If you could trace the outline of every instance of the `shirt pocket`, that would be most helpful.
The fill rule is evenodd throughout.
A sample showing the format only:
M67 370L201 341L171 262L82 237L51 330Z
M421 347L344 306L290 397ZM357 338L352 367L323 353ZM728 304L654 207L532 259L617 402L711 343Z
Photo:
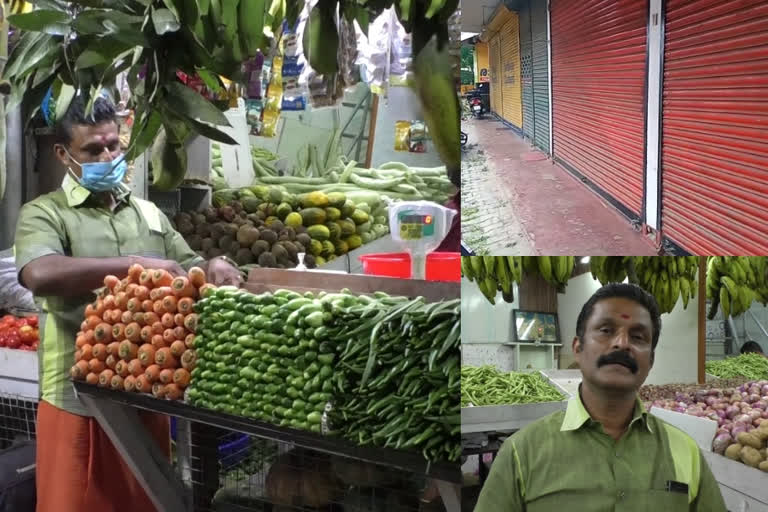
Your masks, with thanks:
M646 491L635 491L629 499L633 505L632 510L643 511L655 510L667 512L687 512L689 509L688 493L672 492L664 490L651 489Z

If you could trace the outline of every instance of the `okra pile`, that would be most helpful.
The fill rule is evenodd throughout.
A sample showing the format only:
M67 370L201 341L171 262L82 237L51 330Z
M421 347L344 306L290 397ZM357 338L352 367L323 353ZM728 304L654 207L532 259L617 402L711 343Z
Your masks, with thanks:
M298 429L344 437L357 443L421 452L429 460L457 460L460 454L459 423L460 372L459 361L460 327L459 300L428 304L421 298L412 300L380 293L371 296L357 296L345 291L338 293L301 294L286 290L257 295L225 287L213 291L196 305L200 325L196 342L198 360L186 398L194 405Z
M333 377L334 406L330 413L334 425L346 437L354 442L398 449L421 451L426 459L456 461L461 454L460 437L460 300L426 304L422 298L411 300L378 294L373 300L360 300L359 304L335 313L335 338L344 341Z

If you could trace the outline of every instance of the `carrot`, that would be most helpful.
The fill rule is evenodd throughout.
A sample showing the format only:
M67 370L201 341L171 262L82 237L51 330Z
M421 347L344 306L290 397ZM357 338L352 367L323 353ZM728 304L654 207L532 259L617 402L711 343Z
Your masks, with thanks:
M131 283L126 286L125 291L126 294L129 299L135 297L135 291L138 287L139 285L135 283Z
M145 374L150 383L154 383L158 381L161 370L160 366L156 364L152 364L146 367Z
M127 325L133 322L133 313L130 311L125 311L121 313L121 315L119 321Z
M129 373L135 377L141 376L144 372L144 368L141 363L139 359L134 359L129 362L128 367Z
M125 340L125 324L121 323L116 323L112 328L112 338L119 342Z
M197 356L195 350L191 349L187 349L182 353L181 360L182 368L186 369L189 371L193 370L196 365Z
M104 297L103 302L105 309L114 309L116 306L116 300L114 295L109 294Z
M171 352L170 348L165 347L161 349L156 352L155 357L155 361L161 368L166 369L175 368L177 367L177 363L176 359Z
M157 289L158 291L158 300L161 300L170 295L173 295L173 291L171 287L169 286L164 286Z
M119 359L118 359L117 355L112 354L114 355L108 355L105 364L107 368L114 370Z
M170 295L163 298L162 303L164 310L169 313L175 314L177 310L177 302L178 300L176 296Z
M136 323L132 322L126 326L125 331L125 335L128 340L136 344L140 339L141 335L141 327Z
M87 344L93 344L95 341L95 337L94 332L93 330L89 330L84 333L85 339Z
M166 385L165 390L167 398L171 400L176 400L180 399L183 395L183 390L177 385L173 383Z
M141 327L146 326L145 313L140 311L135 313L134 313L132 317L132 321L136 323Z
M157 350L168 346L168 344L166 344L162 335L161 335L156 334L152 336L151 343L153 347Z
M116 294L116 303L117 307L124 310L130 297L128 297L127 293L123 291L122 291Z
M108 355L106 350L107 346L102 343L98 343L93 346L92 353L93 357L101 361L105 361Z
M115 367L115 371L119 376L124 377L128 376L129 375L128 366L128 362L124 361L125 360L122 360L118 361Z
M88 364L85 360L78 360L75 364L71 369L70 374L73 379L78 380L84 380L89 371Z
M147 367L155 362L155 355L156 349L150 344L143 344L139 349L138 354L138 358L145 367Z
M141 302L149 298L150 289L145 286L139 286L135 289L134 294L134 298L135 298Z
M179 276L174 279L171 284L172 292L175 296L180 297L195 297L197 294L197 290L191 283L187 277L183 276Z
M144 313L144 319L145 325L147 325L151 326L155 323L160 321L160 317L156 314L153 312L146 312L148 313Z
M124 382L123 383L125 391L131 392L135 391L136 385L136 379L133 375L129 375L124 378Z
M86 321L88 330L89 329L95 329L101 322L102 324L102 318L98 316L94 315L90 315L92 316L87 317Z
M97 373L92 372L87 374L86 378L86 382L91 385L97 385L99 381L99 378Z
M159 398L164 398L166 393L165 391L165 387L162 383L158 382L155 382L152 386L152 393L154 397Z
M139 276L138 283L142 286L149 288L153 287L152 278L152 270L145 269Z
M155 287L169 286L173 280L172 275L165 270L159 269L154 271L152 277L152 281Z
M166 385L172 383L173 381L174 370L170 369L162 369L159 375L159 380L161 383Z
M131 312L131 313L135 313L141 310L141 302L138 298L134 297L129 300L128 301L126 305L127 310Z
M173 380L176 385L183 389L189 385L190 378L190 374L185 368L181 368L174 371L174 378Z
M161 320L162 324L166 329L171 328L173 328L175 325L174 319L174 315L170 313L165 313L164 315L163 313Z
M154 334L163 334L165 330L165 328L162 323L162 322L159 321L152 324L152 329Z
M109 323L113 323L112 321L113 311L115 310L109 309L105 309L101 316L101 318L104 322Z
M112 291L115 295L121 292L124 286L123 282L121 281L119 281L114 287Z
M176 313L174 316L174 321L175 325L180 327L184 327L184 322L185 316L181 313Z
M115 390L123 390L124 388L124 377L117 374L112 377L110 384L111 388Z
M88 330L88 327L87 320L85 320L81 323L80 328L81 329L79 330L84 331Z
M97 316L102 316L106 308L105 307L103 301L99 299L99 300L95 301L93 308L93 314Z
M109 387L111 384L111 378L115 375L113 370L109 369L104 369L99 375L99 387Z
M133 282L138 283L142 274L145 270L142 265L138 264L139 263L135 263L130 266L128 271L128 275Z
M75 359L74 357L75 362L80 361L82 358L82 350L78 348L75 353Z
M207 298L209 294L216 290L216 286L210 283L207 283L200 287L199 292L199 296L203 298Z
M87 361L88 361L93 358L93 351L92 353L93 346L87 343L81 347L82 354L82 358Z
M107 275L104 279L104 285L111 291L113 290L115 286L119 283L119 278L113 275Z
M188 331L183 327L176 326L173 330L174 330L174 335L176 340L183 341L186 337L188 333Z
M186 349L186 346L183 341L177 339L170 345L170 351L173 356L178 358L182 356Z
M143 343L150 343L153 335L152 327L148 325L145 325L145 326L141 328L140 334L140 338Z
M190 333L185 339L185 345L189 348L194 348L195 346L195 335L194 333Z
M76 348L80 349L84 345L86 344L86 340L85 335L84 333L80 333L76 338Z
M189 313L185 318L184 325L187 330L194 333L197 329L198 315L194 313Z
M147 378L146 375L142 374L137 377L136 382L136 391L142 393L151 393L152 385Z
M166 346L170 346L176 339L175 334L172 329L166 329L163 334L163 339L166 345Z
M112 340L112 325L105 323L101 323L95 328L94 333L94 337L97 342L107 344Z
M194 302L192 298L188 297L184 297L178 301L177 306L177 310L181 313L185 315L192 313L194 308Z
M88 366L90 371L98 374L106 368L106 366L104 362L96 358L92 358L88 363Z
M188 277L191 284L196 288L200 288L205 284L206 280L206 276L204 270L198 267L191 267L188 273Z
M108 323L113 324L120 322L121 322L122 316L123 312L119 309L118 309L111 310L110 317L110 319ZM122 322L123 323L128 323L126 322Z
M153 309L152 310L156 315L161 316L166 313L166 311L163 305L162 299L156 299L153 305Z
M138 353L138 346L127 339L121 342L118 352L120 357L120 358L126 361L129 361L137 357Z
M153 311L154 302L152 300L146 299L142 302L142 309L143 311L148 313Z

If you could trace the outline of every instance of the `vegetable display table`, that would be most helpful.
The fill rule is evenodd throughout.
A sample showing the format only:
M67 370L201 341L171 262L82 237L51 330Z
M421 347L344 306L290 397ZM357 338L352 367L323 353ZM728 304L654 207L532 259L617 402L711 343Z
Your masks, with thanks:
M185 440L188 421L210 425L259 437L288 442L322 452L339 455L426 476L436 480L448 512L457 512L461 509L459 496L453 485L462 482L458 463L429 463L420 454L394 450L360 446L345 440L282 427L237 416L205 410L177 401L160 400L150 396L95 387L82 382L73 382L78 394L110 438L158 509L167 512L186 512L191 510L191 493L188 487L191 481L189 476L191 455ZM178 434L177 447L181 477L181 483L168 461L151 448L151 439L135 413L139 409L164 414L178 418L177 429Z

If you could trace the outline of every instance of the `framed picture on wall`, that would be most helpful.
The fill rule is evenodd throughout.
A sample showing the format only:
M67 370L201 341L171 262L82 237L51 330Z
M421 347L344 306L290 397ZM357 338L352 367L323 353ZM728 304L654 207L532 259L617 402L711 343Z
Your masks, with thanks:
M558 318L556 313L549 313L514 309L512 313L513 317L512 328L514 336L514 341L521 343L527 342L534 343L560 343Z

